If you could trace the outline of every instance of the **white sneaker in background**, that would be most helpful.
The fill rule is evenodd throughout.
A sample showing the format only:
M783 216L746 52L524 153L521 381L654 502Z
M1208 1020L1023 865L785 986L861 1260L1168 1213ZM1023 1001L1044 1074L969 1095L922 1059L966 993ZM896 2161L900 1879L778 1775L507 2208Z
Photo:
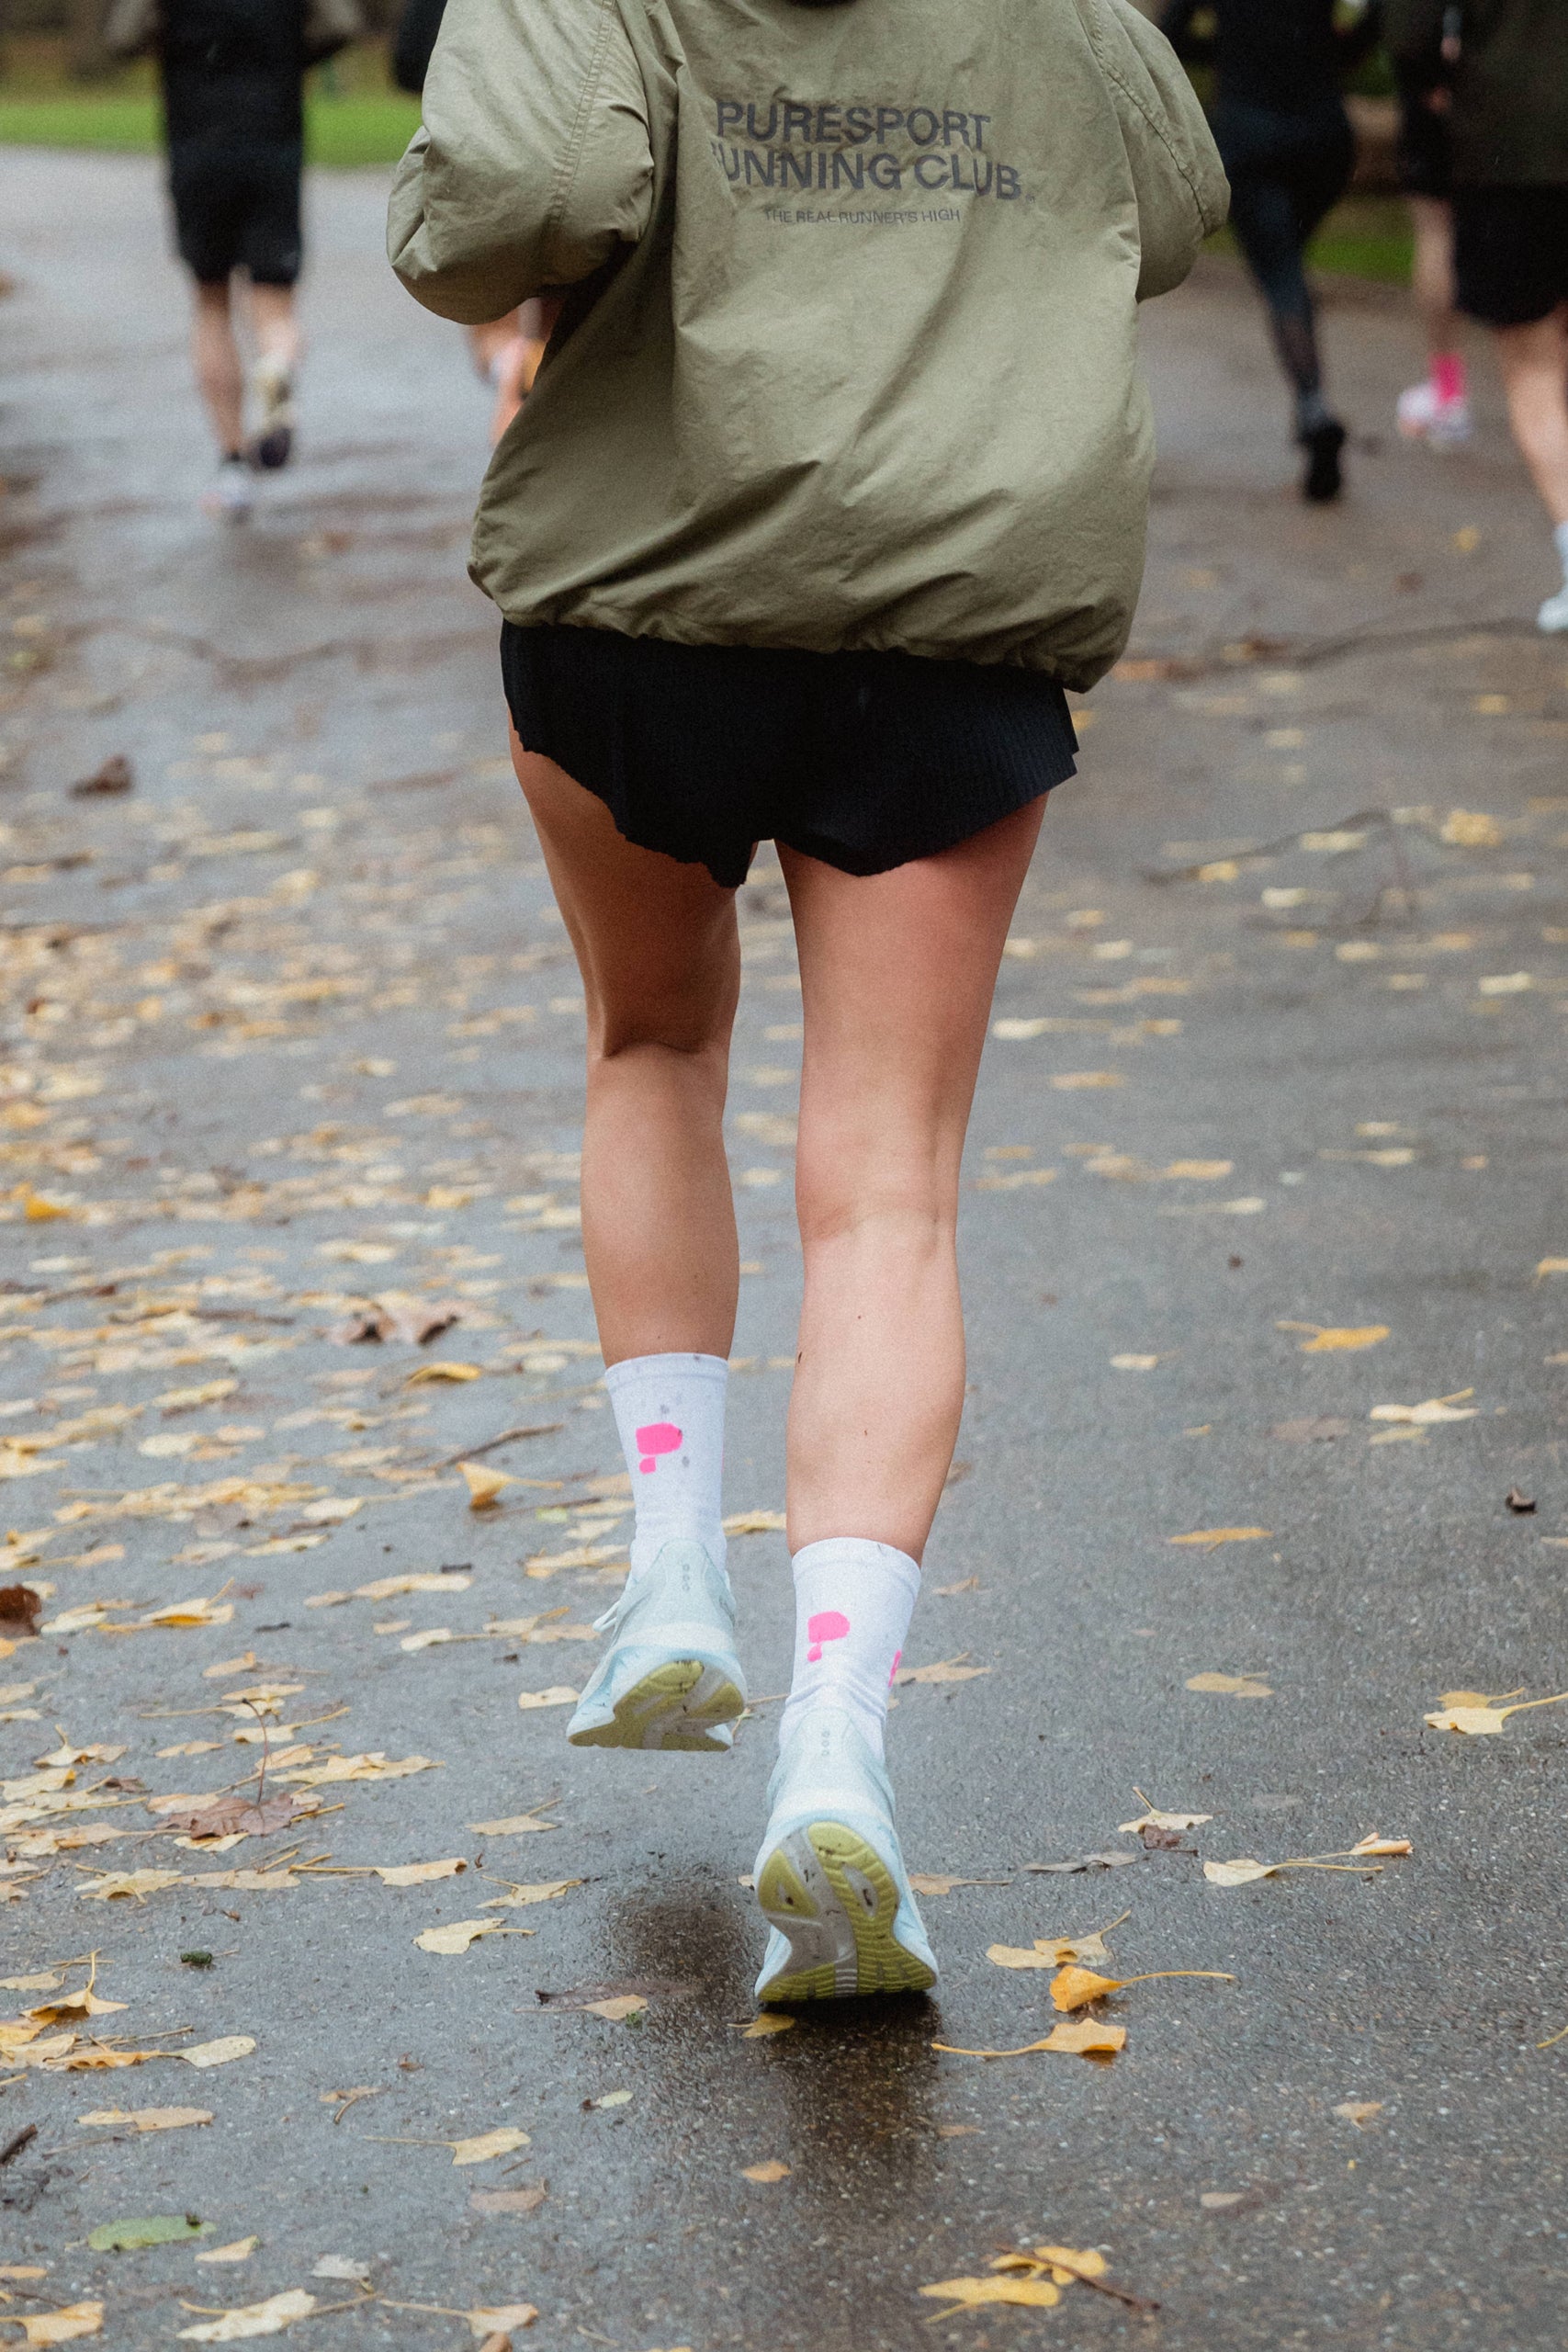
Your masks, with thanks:
M291 371L279 360L263 357L253 371L252 389L258 422L249 447L252 463L267 471L286 467L291 455L295 423Z
M253 511L254 494L250 470L243 458L236 454L222 460L215 481L201 497L202 510L209 514L230 523L239 523L248 520Z
M1396 404L1396 423L1401 435L1407 439L1424 439L1434 447L1454 447L1469 439L1472 428L1468 401L1463 396L1444 400L1439 398L1429 379L1403 391Z
M1563 586L1540 606L1537 617L1537 628L1545 634L1568 633L1568 579Z

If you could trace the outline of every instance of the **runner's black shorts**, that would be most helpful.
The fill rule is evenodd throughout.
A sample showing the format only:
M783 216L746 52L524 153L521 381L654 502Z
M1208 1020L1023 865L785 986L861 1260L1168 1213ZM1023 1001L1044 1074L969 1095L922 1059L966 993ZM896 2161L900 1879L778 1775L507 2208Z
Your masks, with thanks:
M1076 772L1077 739L1062 686L1040 672L881 651L830 652L690 644L579 627L505 624L501 638L502 681L513 724L525 749L548 757L605 803L626 841L689 863L702 863L723 888L744 883L756 843L771 839L856 876L876 875L953 846L1043 796Z
M1541 322L1568 300L1568 184L1502 187L1461 187L1454 189L1455 266L1458 308L1494 328Z
M302 255L300 205L302 147L299 141L266 142L207 136L173 141L169 155L169 179L179 254L200 284L224 283L237 267L244 269L255 285L291 287L299 276Z

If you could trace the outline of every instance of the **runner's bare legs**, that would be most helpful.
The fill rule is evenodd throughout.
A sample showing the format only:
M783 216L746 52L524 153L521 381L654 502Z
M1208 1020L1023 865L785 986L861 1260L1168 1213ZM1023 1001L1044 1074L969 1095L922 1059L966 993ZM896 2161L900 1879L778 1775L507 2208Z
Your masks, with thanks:
M243 370L233 323L231 286L228 280L194 285L192 355L197 383L221 457L237 457L243 446Z
M1042 820L1039 801L951 850L874 877L852 877L799 853L781 851L799 940L806 1034L797 1182L806 1284L789 1449L789 1538L792 1553L825 1535L862 1535L920 1558L949 1467L964 1398L964 1343L954 1249L959 1162L1003 942ZM587 1001L589 1071L582 1174L584 1249L606 1363L679 1350L728 1355L738 1292L738 1246L721 1124L739 967L734 898L703 869L626 843L602 802L513 739L513 757L581 970Z

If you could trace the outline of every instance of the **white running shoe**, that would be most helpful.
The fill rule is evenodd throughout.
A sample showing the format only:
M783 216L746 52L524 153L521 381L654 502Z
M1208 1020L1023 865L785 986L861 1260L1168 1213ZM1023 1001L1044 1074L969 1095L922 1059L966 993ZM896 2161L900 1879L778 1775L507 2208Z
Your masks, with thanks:
M908 1881L894 1824L894 1798L886 1773L848 1713L824 1701L811 1705L789 1738L769 1785L772 1814L754 1869L757 1899L773 1929L754 1993L761 2003L782 2003L931 1988L938 1971Z
M746 1708L746 1681L734 1646L735 1604L728 1578L697 1542L669 1542L595 1624L615 1637L591 1677L567 1729L570 1743L584 1747L720 1752L733 1746L732 1723Z
M253 372L253 392L259 421L250 446L251 461L264 470L275 470L287 465L291 454L295 420L291 374L287 366L276 359L262 358Z
M1541 632L1551 634L1568 632L1568 578L1562 588L1543 602L1538 612L1537 626Z
M1396 404L1396 420L1399 432L1408 439L1425 439L1434 447L1456 447L1471 438L1472 424L1468 401L1464 396L1442 400L1428 379L1403 391Z
M221 462L215 482L202 494L201 506L207 514L231 523L241 523L250 518L254 505L254 486L249 469L243 458L234 454Z

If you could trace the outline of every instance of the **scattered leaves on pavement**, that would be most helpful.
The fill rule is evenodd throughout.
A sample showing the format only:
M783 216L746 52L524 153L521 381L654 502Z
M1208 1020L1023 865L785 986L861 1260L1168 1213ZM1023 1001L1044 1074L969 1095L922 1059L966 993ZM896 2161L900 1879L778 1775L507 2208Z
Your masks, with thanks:
M1539 1707L1555 1705L1568 1699L1568 1691L1536 1700L1520 1701L1516 1691L1491 1697L1467 1690L1442 1693L1438 1709L1423 1717L1428 1726L1471 1736L1501 1734L1506 1721L1512 1714Z

